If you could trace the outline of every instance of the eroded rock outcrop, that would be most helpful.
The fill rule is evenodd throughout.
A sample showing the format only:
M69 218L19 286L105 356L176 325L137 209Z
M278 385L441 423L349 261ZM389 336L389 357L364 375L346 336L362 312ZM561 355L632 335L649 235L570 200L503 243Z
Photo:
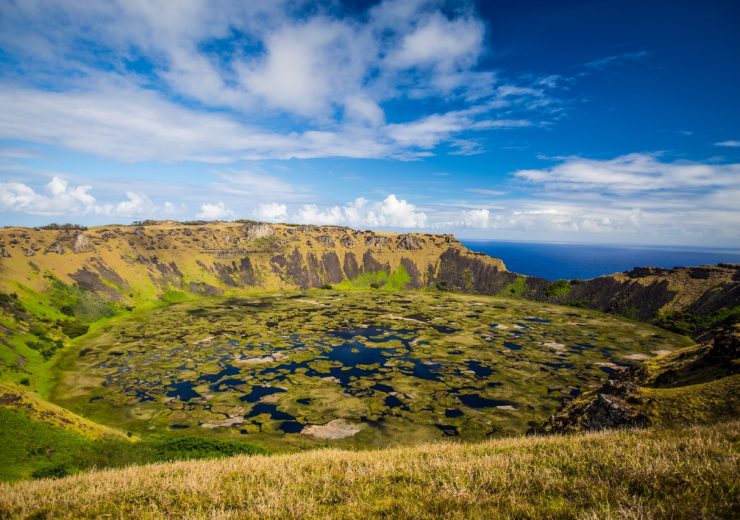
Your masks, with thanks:
M542 425L531 429L529 433L564 433L619 428L641 427L651 425L655 420L672 423L679 422L701 422L718 417L733 417L740 413L740 405L735 388L740 385L737 374L740 370L740 324L729 328L721 327L715 330L713 336L703 343L667 354L647 364L634 365L613 371L609 379L596 389L573 398L564 399L554 414ZM676 399L676 395L684 395L683 399ZM685 392L677 394L676 390Z
M274 231L273 227L269 224L263 223L258 224L246 225L244 229L244 235L248 241L252 241L267 238L273 235Z

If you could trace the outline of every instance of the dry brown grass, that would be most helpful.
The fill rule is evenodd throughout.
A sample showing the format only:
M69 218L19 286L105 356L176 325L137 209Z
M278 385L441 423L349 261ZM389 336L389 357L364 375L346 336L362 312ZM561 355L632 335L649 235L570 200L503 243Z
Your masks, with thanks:
M432 444L409 448L354 452L327 450L268 457L261 456L163 464L89 473L63 479L0 485L0 517L69 518L91 517L122 518L496 518L737 518L740 513L738 502L738 439L740 420L720 425L674 430L619 431L566 437L523 437L472 444Z

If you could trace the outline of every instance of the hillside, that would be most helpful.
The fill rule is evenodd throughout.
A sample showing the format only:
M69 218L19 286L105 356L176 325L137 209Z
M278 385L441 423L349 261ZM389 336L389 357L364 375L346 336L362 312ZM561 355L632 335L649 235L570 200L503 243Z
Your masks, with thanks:
M575 436L514 438L462 445L441 443L405 448L358 452L331 450L267 457L236 457L223 460L165 464L89 473L62 479L0 485L0 515L4 518L87 518L105 516L120 518L437 518L530 518L534 519L619 518L685 519L706 518L737 518L739 510L737 437L740 426L736 421L709 427L697 427L666 431L660 430L618 431Z
M492 295L502 295L580 306L648 321L655 320L685 334L738 314L740 302L740 265L724 265L672 269L642 268L592 279L553 282L509 272L501 260L470 251L450 235L380 233L328 226L300 226L246 222L181 223L165 221L136 226L103 226L85 229L0 228L0 291L18 294L22 300L34 300L36 295L57 292L50 305L89 322L103 311L73 304L82 296L68 293L82 289L121 309L175 296L172 292L212 296L254 290L306 289L339 284L351 287L398 289L433 288Z
M558 418L603 393L603 377L642 359L652 368L709 350L719 326L731 327L738 317L738 265L665 270L642 268L594 279L550 282L509 272L500 260L469 251L450 235L376 233L343 228L236 222L196 223L148 222L133 226L6 228L0 229L0 434L14 449L4 451L2 480L65 475L97 467L116 467L175 459L332 447L355 448L418 444L445 438L464 442L520 434L541 424L554 411ZM634 383L637 393L628 399L645 405L627 414L641 419L606 426L645 425L674 428L687 423L711 423L737 419L737 374L684 363L673 388L663 388L644 379ZM634 318L695 336L702 343L638 322ZM558 411L558 402L576 397ZM735 363L736 352L722 361Z
M708 424L740 417L740 324L714 330L713 335L697 345L677 350L629 367L615 370L605 383L572 399L566 399L555 413L541 427L534 430L543 433L571 433L621 427L642 427L679 428L692 423Z

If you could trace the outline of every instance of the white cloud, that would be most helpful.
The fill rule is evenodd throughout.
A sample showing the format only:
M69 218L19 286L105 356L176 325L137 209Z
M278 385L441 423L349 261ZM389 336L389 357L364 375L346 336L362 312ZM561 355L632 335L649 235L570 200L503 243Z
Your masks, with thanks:
M290 217L291 221L308 224L327 225L344 225L354 227L423 228L427 226L427 214L417 210L416 206L391 194L381 201L371 202L362 197L344 206L335 206L322 209L314 204L305 204L301 206L296 214Z
M503 84L493 72L475 68L484 49L485 26L472 9L446 10L437 1L386 1L361 13L338 15L336 9L320 6L298 16L294 3L223 1L216 6L204 0L171 3L109 1L96 3L40 1L5 4L0 22L0 44L25 68L14 84L0 82L0 138L49 144L121 161L193 161L220 164L246 159L341 157L410 159L431 154L431 149L452 138L466 146L452 146L451 153L476 153L480 150L466 134L529 123L529 117L510 116L508 110L536 111L552 102L541 87ZM440 102L420 104L416 118L386 125L385 102L431 97ZM477 104L475 110L453 113L444 109L459 104ZM511 119L495 121L494 113L504 108ZM49 81L48 73L55 78L53 91L37 87ZM547 109L538 115L549 117Z
M235 212L227 207L223 202L220 201L215 203L203 203L200 207L200 211L197 215L198 218L209 220L221 220L233 218L236 216Z
M728 141L724 141L715 143L715 146L725 147L736 148L740 148L740 140L726 140Z
M425 67L439 68L446 72L474 64L482 50L484 30L483 24L479 21L471 18L460 18L451 20L440 14L435 13L422 23L412 32L403 37L401 45L396 51L390 54L386 61L393 67L402 68Z
M176 212L175 206L169 202L159 206L152 202L150 198L143 194L130 191L126 191L126 199L118 202L108 203L99 203L95 197L90 193L92 187L88 185L72 186L65 180L55 175L44 188L45 193L36 191L25 183L15 182L0 182L0 211L16 212L37 215L97 215L127 217L143 216L154 217L160 215L170 215Z
M620 194L654 192L662 190L674 192L681 191L715 189L736 185L740 182L740 164L714 164L685 161L663 162L654 154L634 153L606 160L600 160L577 157L567 158L556 166L546 169L516 171L515 177L531 183L539 184L550 190L559 189L569 191L595 191Z
M416 206L398 198L391 193L383 202L377 210L377 217L379 225L384 226L411 227L416 227L420 228L425 226L427 222L427 217L425 213L416 211Z
M126 162L158 160L163 162L192 161L215 164L245 160L331 157L380 158L384 157L413 158L419 149L430 150L461 132L524 126L529 123L519 120L498 120L476 119L484 110L479 108L430 115L409 122L382 125L383 116L379 108L355 99L347 102L356 113L354 117L364 119L363 126L343 127L327 131L309 130L302 132L276 133L246 126L233 117L220 113L203 113L167 101L158 94L121 81L115 86L112 78L94 91L77 90L65 92L53 92L0 85L0 138L43 143ZM381 124L376 128L364 126L368 122L372 125Z
M254 212L254 214L257 218L269 221L276 221L284 219L287 217L287 206L284 204L280 204L273 202L269 203L259 204L258 208Z
M288 25L268 35L265 41L266 53L264 59L255 66L244 64L239 66L241 79L247 90L265 100L272 106L305 116L321 116L330 111L333 105L348 95L357 95L362 89L363 78L372 58L374 42L366 36L366 32L356 30L344 23L323 18L316 18L302 24Z
M463 211L462 216L462 227L481 228L486 228L489 226L490 212L488 209L478 209L476 210L471 210Z
M488 228L498 233L522 233L546 239L550 236L569 237L582 240L600 236L612 241L668 243L740 241L740 210L737 205L737 198L740 193L740 164L725 164L663 160L659 154L634 153L609 159L591 159L579 157L548 158L559 163L546 169L517 171L514 177L525 182L519 187L530 192L525 196L498 200L501 207L490 213Z
M465 191L482 195L491 196L500 196L505 195L509 192L506 191L481 188L470 188Z
M648 51L644 51L629 52L621 54L604 57L591 61L585 64L585 67L596 69L604 69L610 66L630 61L637 61L645 58L649 55Z

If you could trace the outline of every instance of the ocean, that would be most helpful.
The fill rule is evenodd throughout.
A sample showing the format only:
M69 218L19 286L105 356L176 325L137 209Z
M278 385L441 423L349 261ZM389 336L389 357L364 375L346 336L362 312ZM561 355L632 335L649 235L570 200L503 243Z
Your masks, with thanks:
M663 247L535 243L474 240L461 240L463 244L471 250L480 252L502 259L509 270L526 275L537 276L551 280L577 278L586 279L622 271L630 270L634 267L651 266L669 268L680 266L691 266L722 263L740 263L740 249L730 249L668 246Z

